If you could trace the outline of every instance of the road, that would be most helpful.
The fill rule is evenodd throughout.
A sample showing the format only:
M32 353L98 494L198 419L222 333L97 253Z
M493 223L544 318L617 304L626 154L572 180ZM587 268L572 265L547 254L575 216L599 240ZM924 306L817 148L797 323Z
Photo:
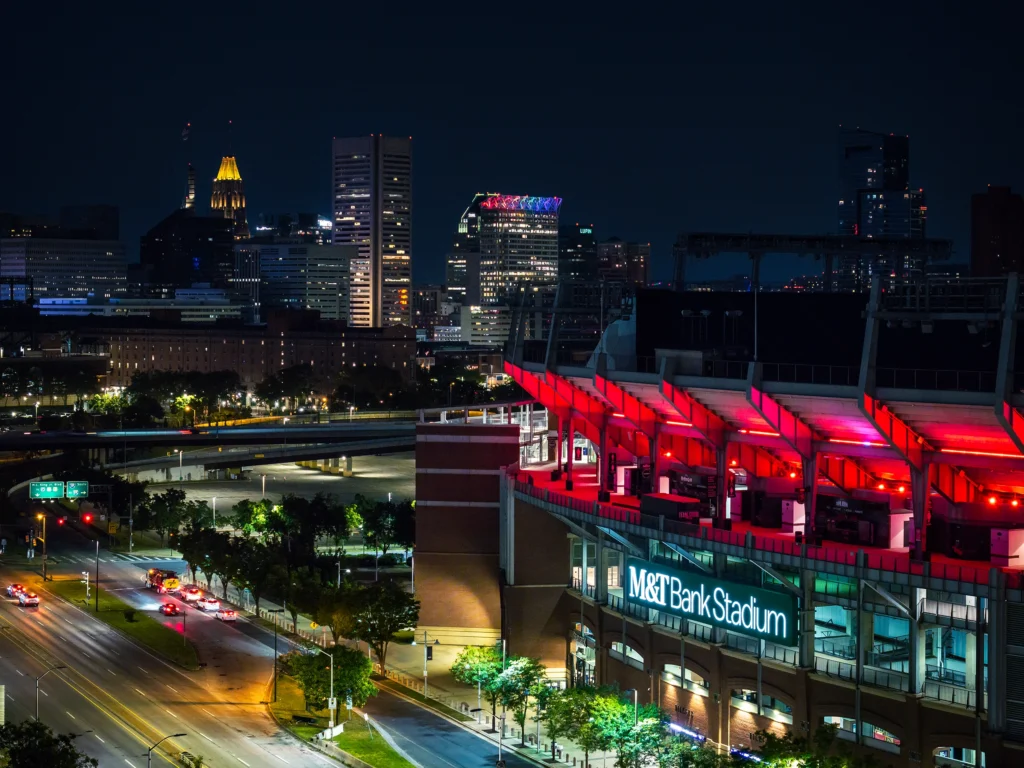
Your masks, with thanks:
M395 738L397 744L415 760L427 768L493 768L498 756L498 746L406 700L385 691L380 691L378 695L370 699L363 709ZM534 764L506 750L501 754L509 768L532 768Z
M233 627L190 609L188 632L199 643L201 659L208 665L199 672L189 673L165 663L79 609L41 592L45 601L39 609L22 609L12 602L0 601L0 625L9 625L7 646L0 648L0 661L13 664L13 670L0 666L6 684L21 683L21 674L37 674L48 666L65 665L67 669L48 674L41 689L66 709L63 718L57 709L45 715L58 730L79 732L93 728L98 738L82 738L83 749L108 765L145 765L139 757L149 745L168 734L187 733L166 743L171 754L184 750L204 756L210 766L334 765L280 730L261 703L272 669L273 635L245 622ZM102 552L101 575L104 585L141 607L154 608L158 602L151 593L138 590L146 562L130 562ZM78 574L90 554L73 533L66 530L50 537L56 559L55 574ZM40 591L43 587L37 574L23 566L4 563L2 570L4 581L18 581ZM18 706L31 692L19 687L9 692ZM60 685L71 685L81 694L77 697L63 694Z

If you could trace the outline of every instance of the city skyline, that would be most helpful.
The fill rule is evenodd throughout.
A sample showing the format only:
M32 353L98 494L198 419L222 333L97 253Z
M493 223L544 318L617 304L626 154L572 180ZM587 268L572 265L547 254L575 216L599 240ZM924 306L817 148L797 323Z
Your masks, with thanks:
M352 33L333 41L370 61L374 72L358 83L358 106L325 104L324 65L329 59L330 11L314 26L287 19L271 28L258 11L230 22L235 32L224 45L183 61L175 41L227 23L216 12L168 21L158 46L140 32L147 19L114 19L101 23L75 10L47 21L46 50L65 49L77 59L75 83L60 107L45 94L62 72L47 60L20 71L27 116L2 127L8 182L0 191L0 210L49 213L64 203L108 202L120 206L129 259L137 259L138 237L180 205L187 162L195 164L204 203L220 156L234 154L245 171L249 216L280 210L330 211L329 147L332 137L378 134L413 136L417 152L415 282L442 280L451 224L473 192L490 189L531 190L564 198L563 220L594 222L598 235L652 243L652 280L669 276L672 243L678 231L765 231L821 233L834 232L838 183L835 150L839 123L911 135L916 180L929 194L929 235L954 238L957 261L969 258L970 197L990 184L1024 188L1024 163L1012 130L1020 110L1009 96L1016 56L998 42L1011 26L927 16L899 8L885 18L902 33L876 39L877 55L865 63L852 56L872 14L841 20L837 9L793 19L751 6L738 22L706 9L679 20L719 32L676 53L645 28L646 44L616 62L602 62L593 45L608 28L601 19L556 19L543 31L520 22L492 26L496 13L483 9L473 23L489 29L486 49L443 15L394 21L394 51L376 53ZM509 116L502 100L485 96L502 61L543 61L557 74L554 85L530 99L530 109ZM226 100L222 85L200 74L275 39L281 54L266 62L250 61ZM928 77L910 91L880 77L886 59L897 55L928 62ZM30 10L17 9L27 33L13 44L16 60L28 61L39 44ZM598 103L643 104L640 121L600 121ZM251 111L281 88L290 96L288 108ZM151 93L144 106L107 97L109 93ZM403 102L389 84L399 71L410 72ZM480 49L495 67L465 67ZM743 55L718 54L716 37ZM937 54L946 46L960 51L960 62ZM188 143L179 137L185 122L193 123ZM74 130L65 129L67 114L74 115Z

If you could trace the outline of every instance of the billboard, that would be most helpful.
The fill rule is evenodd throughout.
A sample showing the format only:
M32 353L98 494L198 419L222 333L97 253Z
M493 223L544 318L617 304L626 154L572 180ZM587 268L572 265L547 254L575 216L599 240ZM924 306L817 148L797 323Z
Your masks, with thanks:
M701 573L681 571L659 564L631 557L626 564L626 600L634 604L665 611L689 619L791 647L795 642L797 609L795 596L789 594L720 579Z

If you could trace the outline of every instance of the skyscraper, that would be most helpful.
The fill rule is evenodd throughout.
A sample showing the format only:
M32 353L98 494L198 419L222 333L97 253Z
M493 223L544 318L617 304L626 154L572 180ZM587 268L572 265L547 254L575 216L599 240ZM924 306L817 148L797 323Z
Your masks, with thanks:
M525 286L535 287L555 284L558 274L558 214L562 199L554 197L512 196L489 193L485 195L477 195L467 212L476 214L479 243L481 299L483 304L507 304Z
M185 194L182 207L186 209L192 209L195 207L196 183L195 169L189 162L188 167L186 192Z
M598 263L597 246L593 225L582 225L578 223L571 225L567 224L559 226L558 280L596 280L598 276Z
M1024 200L1021 195L1012 193L1011 188L989 186L985 193L972 195L971 206L971 275L975 277L992 277L1024 271Z
M349 315L349 261L357 252L355 246L335 246L293 242L245 243L236 245L236 252L254 252L258 254L259 274L259 301L263 312L276 308L309 309L317 310L321 318L329 320L347 320ZM236 260L236 266L251 269L244 258ZM236 278L240 281L246 278L240 273Z
M208 216L195 216L195 208L176 210L142 236L140 243L140 267L150 295L171 295L176 288L189 287L196 283L204 283L216 288L229 289L233 275L235 260L233 249L236 232L234 222L218 215Z
M650 243L626 242L617 237L613 237L597 245L597 270L599 278L608 282L615 282L632 287L645 287L649 280L650 252Z
M220 215L234 222L234 236L236 240L247 239L250 235L246 214L246 204L242 179L235 157L225 155L222 159L218 173L213 182L213 190L211 200L211 210L214 215ZM194 194L194 189L190 191Z
M926 210L924 189L910 189L909 137L845 128L840 130L839 151L839 173L838 234L864 238L895 237L922 239L926 237ZM925 265L920 258L908 254L904 257L857 255L842 255L833 276L832 290L843 292L866 290L874 276L879 275L890 284L920 277Z
M411 139L372 135L368 137L333 139L333 193L334 245L358 245L358 256L350 261L350 323L354 326L411 325L411 271L412 241L411 219L412 155Z

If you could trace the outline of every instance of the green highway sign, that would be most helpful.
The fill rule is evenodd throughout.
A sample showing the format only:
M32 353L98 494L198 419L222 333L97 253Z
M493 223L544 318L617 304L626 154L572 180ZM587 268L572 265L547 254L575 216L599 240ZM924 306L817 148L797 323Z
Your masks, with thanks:
M66 485L66 497L70 499L87 498L89 494L89 483L86 481L68 481Z
M626 576L626 600L632 603L667 612L689 619L788 646L795 643L797 606L795 597L789 594L715 578L708 575L678 570L655 563L630 557L627 561Z
M44 481L40 482L30 482L30 499L60 499L64 497L65 485L63 482L51 481Z

